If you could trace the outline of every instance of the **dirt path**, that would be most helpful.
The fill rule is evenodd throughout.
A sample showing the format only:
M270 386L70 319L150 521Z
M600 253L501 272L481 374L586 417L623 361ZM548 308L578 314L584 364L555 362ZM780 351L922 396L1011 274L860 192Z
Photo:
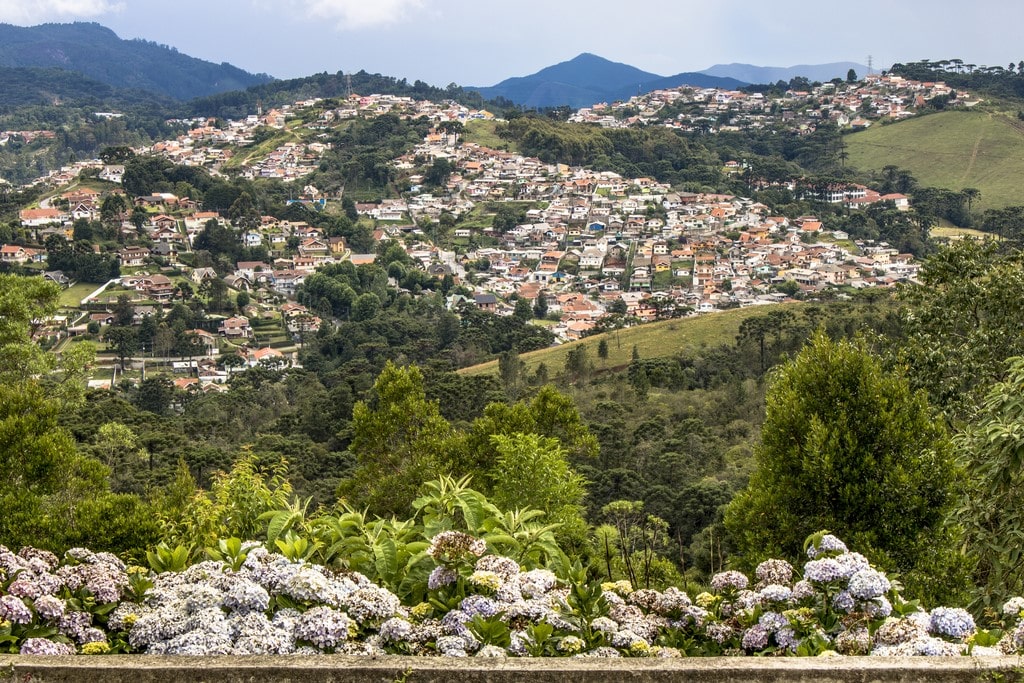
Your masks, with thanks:
M981 133L980 132L974 145L969 161L965 170L961 181L961 185L966 184L972 171L977 158L979 149L982 139Z

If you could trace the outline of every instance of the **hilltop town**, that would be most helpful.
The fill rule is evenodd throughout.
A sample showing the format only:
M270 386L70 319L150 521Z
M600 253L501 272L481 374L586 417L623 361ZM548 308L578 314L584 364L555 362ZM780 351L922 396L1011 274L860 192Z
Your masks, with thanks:
M785 300L794 295L888 286L917 274L915 258L884 243L854 243L843 231L826 229L817 216L775 216L771 207L743 196L682 191L651 179L553 163L465 140L466 126L496 120L490 111L390 95L353 96L339 100L308 99L236 120L177 120L189 130L178 137L132 151L164 158L175 164L248 179L276 179L295 184L294 201L320 212L342 199L303 182L331 147L325 132L346 121L390 115L433 122L430 132L414 150L391 161L408 188L401 197L354 204L358 219L372 225L374 241L393 240L431 277L446 278L463 289L448 295L448 307L472 306L510 316L521 299L550 319L557 339L571 342L599 329ZM226 379L227 371L213 360L220 351L238 355L245 366L268 360L294 362L295 343L324 324L321 314L293 301L308 276L324 265L347 261L357 265L374 262L374 253L354 253L345 239L303 222L265 216L245 227L187 197L168 193L124 197L124 164L79 161L30 184L47 190L39 205L19 212L25 239L0 247L0 259L9 266L26 266L67 287L70 278L48 266L45 244L50 234L72 241L80 221L117 222L117 272L109 284L81 300L81 311L64 316L52 330L57 336L81 334L111 321L112 305L126 295L135 307L137 325L156 307L166 307L217 280L230 295L246 292L252 304L192 335L208 362L189 364L204 383ZM921 83L894 76L869 76L861 82L820 84L806 91L787 90L779 96L708 89L680 88L577 111L569 120L607 126L657 125L708 132L777 125L808 133L823 121L854 128L912 116L940 98L944 106L967 99L941 83ZM199 234L213 226L227 227L245 248L260 250L266 259L236 262L230 273L198 266L189 258ZM910 209L909 197L898 193L882 194L855 183L803 189L794 178L773 183L855 211L883 202L899 212ZM272 344L262 345L249 319L276 319ZM443 163L443 184L425 185L423 168ZM729 160L722 171L742 175L747 169L743 160ZM264 141L285 130L294 140L268 148ZM84 176L106 184L99 189L79 181ZM125 199L112 215L111 196ZM38 136L40 131L3 134Z

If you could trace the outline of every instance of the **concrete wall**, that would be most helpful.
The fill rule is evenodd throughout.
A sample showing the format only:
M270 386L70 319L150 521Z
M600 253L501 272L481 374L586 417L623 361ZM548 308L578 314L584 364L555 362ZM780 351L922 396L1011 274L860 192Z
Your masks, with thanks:
M514 683L520 681L560 683L599 683L685 681L704 683L792 683L985 682L1024 681L1024 660L1018 657L982 658L730 658L585 660L575 659L465 659L394 657L373 658L342 656L297 657L159 657L137 655L56 657L0 656L0 682L27 683L371 683L455 681L470 683Z

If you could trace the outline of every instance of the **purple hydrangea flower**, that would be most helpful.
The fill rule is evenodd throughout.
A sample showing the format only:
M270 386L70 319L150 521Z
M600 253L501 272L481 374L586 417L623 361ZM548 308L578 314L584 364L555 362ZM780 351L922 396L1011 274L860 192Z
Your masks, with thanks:
M470 595L463 599L458 608L465 613L471 618L477 615L484 617L490 617L496 614L499 610L497 604L489 598L481 595Z
M836 610L848 613L853 612L855 605L855 600L848 590L843 590L836 594L833 599L832 604Z
M759 619L758 624L765 628L770 633L775 633L789 626L788 620L779 613L769 611L763 613Z
M43 638L28 638L22 644L19 651L20 655L42 655L46 656L63 655L75 655L75 647L64 643L60 643Z
M746 588L749 583L748 578L740 572L732 570L715 574L712 578L710 586L714 591L719 592L729 589L741 590Z
M760 624L755 624L744 632L742 640L742 647L746 650L760 650L767 647L770 634L768 629Z
M30 609L19 597L12 595L0 596L0 621L9 621L16 624L27 624L31 622L33 617Z
M793 592L790 588L784 585L770 584L765 586L758 592L764 602L787 602L792 598Z
M458 573L453 569L442 565L436 567L430 574L428 578L428 590L437 590L441 588L455 583L458 577Z
M776 559L770 559L762 562L758 565L755 571L755 575L759 583L766 585L787 585L791 582L793 574L793 569L792 565L784 560Z

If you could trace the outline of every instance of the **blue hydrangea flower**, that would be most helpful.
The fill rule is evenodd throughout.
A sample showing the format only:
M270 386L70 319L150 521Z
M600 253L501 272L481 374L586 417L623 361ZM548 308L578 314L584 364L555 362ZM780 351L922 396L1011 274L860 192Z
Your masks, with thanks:
M851 577L847 589L853 597L859 600L870 600L884 595L891 589L891 584L884 574L874 569L868 568L859 571Z
M823 555L846 553L848 550L847 546L838 538L831 534L824 534L816 546L813 544L807 547L807 556L812 560Z
M806 580L816 583L830 583L844 579L844 568L835 558L827 557L822 559L812 560L804 564L804 576Z
M770 633L775 633L789 626L789 621L782 615L776 612L768 611L763 613L759 619L758 623Z
M961 608L938 607L932 610L930 617L929 632L938 635L957 639L961 639L973 633L976 628L974 620L970 613Z
M849 613L853 611L855 606L855 600L848 590L843 590L836 594L833 599L832 604L835 609L839 611Z

